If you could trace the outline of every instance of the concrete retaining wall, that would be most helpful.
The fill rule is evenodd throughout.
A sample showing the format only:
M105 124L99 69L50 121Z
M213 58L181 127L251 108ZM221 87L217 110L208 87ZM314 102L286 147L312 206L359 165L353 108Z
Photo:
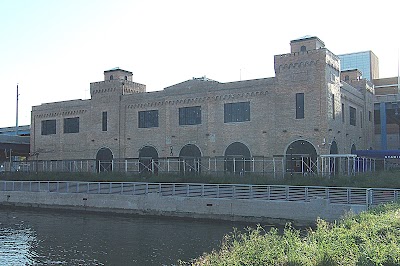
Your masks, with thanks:
M252 222L280 224L291 222L295 225L312 225L318 217L328 221L337 220L346 213L350 211L356 213L366 210L366 205L331 204L326 199L313 199L308 202L298 202L230 199L218 199L187 197L165 196L160 196L157 192L139 196L112 194L53 193L45 192L22 192L0 191L0 203L1 205L67 209L147 215L153 215L194 218Z

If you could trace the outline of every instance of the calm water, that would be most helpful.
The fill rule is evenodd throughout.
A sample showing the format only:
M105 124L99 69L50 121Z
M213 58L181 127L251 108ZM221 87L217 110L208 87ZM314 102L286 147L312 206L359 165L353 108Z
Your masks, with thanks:
M231 232L233 227L241 229L249 225L227 222L209 222L148 217L126 216L106 214L91 214L79 212L0 208L0 265L174 265L179 259L186 260L200 256L204 252L209 252L213 249L218 249L224 235Z

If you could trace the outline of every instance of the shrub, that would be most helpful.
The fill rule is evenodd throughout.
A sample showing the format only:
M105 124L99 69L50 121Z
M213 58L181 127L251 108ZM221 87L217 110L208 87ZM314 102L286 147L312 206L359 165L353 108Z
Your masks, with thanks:
M249 228L243 233L236 231L225 237L220 250L211 252L189 262L181 262L181 265L288 265L316 265L320 266L339 265L400 265L400 204L394 204L383 205L358 215L349 215L339 222L335 223L329 223L323 220L317 220L316 228L302 232L287 225L281 234L275 227L266 232L260 225L253 229Z

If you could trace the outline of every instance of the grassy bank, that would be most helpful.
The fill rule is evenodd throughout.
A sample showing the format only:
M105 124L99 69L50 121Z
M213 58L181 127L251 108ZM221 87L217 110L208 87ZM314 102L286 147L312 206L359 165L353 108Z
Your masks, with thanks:
M331 177L309 176L296 175L292 176L288 175L284 178L275 178L270 176L248 175L244 176L232 175L210 176L206 175L137 175L121 173L102 173L98 174L84 173L40 173L36 174L20 173L1 173L0 180L33 180L56 181L102 181L125 182L159 182L192 183L213 183L258 184L281 185L316 186L332 186L353 187L400 188L400 172L395 172L379 172L362 174L354 176L337 176Z
M317 221L317 227L313 230L309 230L305 235L287 225L282 235L275 229L266 232L261 226L243 233L235 232L226 236L219 251L214 251L190 262L181 262L181 265L216 265L220 266L251 265L317 265L321 266L340 265L400 265L400 204L387 204L355 216L349 216L335 224L330 224L322 220Z

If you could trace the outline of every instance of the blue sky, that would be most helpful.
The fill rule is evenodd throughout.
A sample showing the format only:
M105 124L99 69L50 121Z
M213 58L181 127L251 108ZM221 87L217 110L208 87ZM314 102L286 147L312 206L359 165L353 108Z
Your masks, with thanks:
M89 98L89 83L103 80L103 71L116 67L132 71L134 81L146 84L148 91L160 90L168 86L196 77L205 76L223 82L274 76L273 55L290 52L290 40L306 35L315 35L324 41L328 49L337 54L371 50L380 58L380 77L396 76L398 64L397 56L400 45L400 38L395 29L398 24L397 1L387 1L373 2L340 0L328 3L314 0L295 1L233 0L169 0L116 0L110 1L94 0L0 0L0 104L1 108L0 127L15 126L16 87L19 83L19 125L30 124L30 113L32 106L50 102Z

